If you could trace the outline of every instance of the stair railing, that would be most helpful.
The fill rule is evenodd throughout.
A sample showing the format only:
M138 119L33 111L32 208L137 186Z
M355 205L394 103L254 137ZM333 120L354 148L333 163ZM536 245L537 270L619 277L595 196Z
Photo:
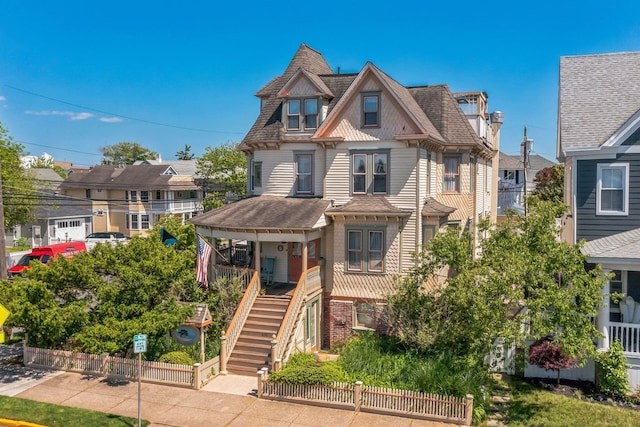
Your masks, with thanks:
M295 331L295 324L299 317L298 315L303 305L306 298L306 290L307 274L317 268L319 271L319 267L314 267L301 275L294 292L278 332L272 344L272 370L277 370L280 363L284 362L288 352L287 344L290 343L291 334Z
M221 338L220 357L220 372L225 374L227 362L233 350L256 299L259 294L260 286L259 274L254 270L253 275L229 325L226 332L223 331Z

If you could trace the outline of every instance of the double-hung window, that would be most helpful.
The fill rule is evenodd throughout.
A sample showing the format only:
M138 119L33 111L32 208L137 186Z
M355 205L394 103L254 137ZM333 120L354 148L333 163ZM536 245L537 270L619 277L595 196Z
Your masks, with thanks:
M295 155L295 166L296 182L295 184L296 194L312 194L312 185L313 181L312 177L313 169L313 155L310 153L299 153Z
M287 131L300 131L317 129L318 125L318 99L314 98L305 98L301 99L289 99L287 102Z
M351 174L352 184L352 194L356 195L363 194L376 194L381 195L388 194L389 174L388 166L389 156L389 152L356 152L352 154Z
M444 178L443 189L445 193L460 193L460 155L446 155L443 157L444 165Z
M141 228L144 229L149 229L150 227L150 221L149 223L150 216L147 214L142 214L141 217Z
M132 214L131 217L131 229L135 230L139 229L138 216L137 214Z
M380 127L379 100L379 95L375 94L376 95L364 95L362 98L363 124L363 127Z
M252 164L251 187L252 191L256 188L261 188L262 186L262 162L257 161L253 161Z
M380 273L384 272L384 230L378 229L356 228L349 228L347 231L347 271L358 272L367 272Z
M145 202L145 203L149 201L149 192L147 191L142 191L141 190L140 195L141 202Z
M131 191L131 201L133 202L137 202L137 191Z
M629 163L616 163L612 164L597 164L596 215L628 215L628 198L629 176Z

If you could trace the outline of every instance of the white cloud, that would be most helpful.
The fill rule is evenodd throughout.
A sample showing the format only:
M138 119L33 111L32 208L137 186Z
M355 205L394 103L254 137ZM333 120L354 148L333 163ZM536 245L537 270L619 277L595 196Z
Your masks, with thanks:
M118 123L123 121L123 119L119 117L102 117L99 119L101 122L110 123Z
M54 115L61 116L68 116L72 120L85 120L94 117L94 114L84 112L80 113L71 112L67 111L59 111L55 110L49 111L40 111L26 110L25 114L41 116L50 116Z
M94 114L83 112L82 113L78 113L71 116L71 120L85 120L90 118L94 116Z
M0 101L6 101L6 97L0 95Z

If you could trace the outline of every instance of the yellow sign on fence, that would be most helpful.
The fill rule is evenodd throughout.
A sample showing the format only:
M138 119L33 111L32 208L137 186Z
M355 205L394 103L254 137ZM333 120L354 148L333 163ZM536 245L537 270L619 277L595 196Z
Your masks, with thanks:
M5 308L1 303L0 306L0 343L4 343L5 341L5 336L4 331L2 328L5 321L6 321L10 314L9 310Z

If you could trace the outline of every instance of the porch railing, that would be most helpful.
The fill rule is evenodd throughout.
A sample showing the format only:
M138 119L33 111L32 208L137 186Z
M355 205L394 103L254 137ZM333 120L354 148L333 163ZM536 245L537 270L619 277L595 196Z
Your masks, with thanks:
M213 270L212 272L214 281L223 280L230 282L236 279L240 279L242 283L242 287L244 292L246 290L256 271L252 269L243 268L231 266L216 265L213 266Z
M226 332L221 336L220 363L220 372L226 373L226 366L229 356L232 352L248 316L259 293L260 289L260 282L258 273L253 270L253 274L244 294Z
M284 317L273 344L272 359L272 369L276 370L280 369L278 363L284 362L286 359L291 336L295 329L297 318L306 297L306 285L308 272L303 272L298 282Z
M611 343L617 340L622 344L625 353L640 353L640 324L634 324L615 322L610 322L608 326L609 338L609 342Z

